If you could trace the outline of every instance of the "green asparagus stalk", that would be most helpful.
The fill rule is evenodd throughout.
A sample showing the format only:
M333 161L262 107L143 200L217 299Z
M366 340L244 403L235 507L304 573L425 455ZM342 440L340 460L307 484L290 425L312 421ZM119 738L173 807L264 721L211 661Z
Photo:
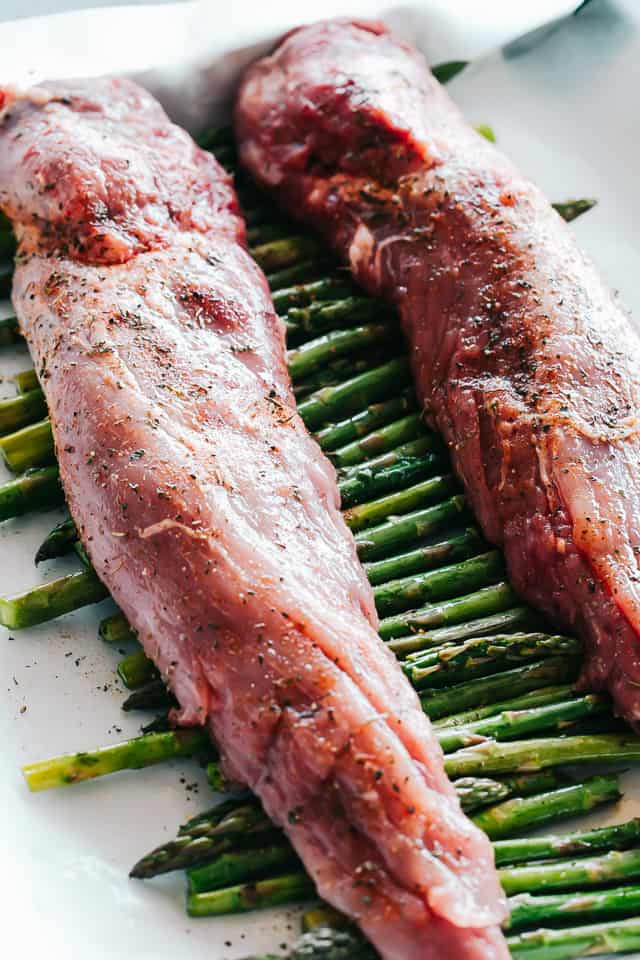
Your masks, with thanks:
M419 413L412 413L374 431L362 438L337 449L330 453L329 457L336 467L341 468L354 466L366 462L372 458L395 449L399 446L420 436L426 431Z
M525 628L534 629L542 625L542 619L538 613L525 606L517 606L482 617L455 622L451 625L423 632L418 632L410 636L390 640L388 645L399 658L415 652L428 649L450 643L456 643L471 638L510 632Z
M295 231L295 226L289 221L274 221L266 223L258 224L247 229L247 242L250 247L255 247L276 240L282 239L291 235Z
M590 198L582 198L584 199L571 200L564 202L551 204L565 221L569 222L575 219L591 209L597 204L597 200Z
M302 380L296 381L293 385L293 391L298 405L319 391L332 387L338 387L347 380L368 372L381 363L389 361L391 353L395 356L394 351L389 347L379 346L364 354L338 356L325 365L320 367Z
M458 521L467 503L463 495L457 494L442 502L407 513L397 518L393 517L377 526L370 527L355 536L359 556L362 561L371 561L398 551L438 531L446 524ZM431 485L425 489L432 491L431 502L440 497L444 497L452 493L457 487L457 482L451 473L431 478L423 483ZM401 503L411 496L405 491L397 494L396 502ZM387 510L387 515L393 513L393 501L388 500L382 507ZM361 511L358 517L367 516L366 511ZM369 510L369 517L372 512L375 507Z
M84 606L99 602L108 596L108 591L92 570L88 570L68 575L9 598L0 598L0 624L12 630L21 629L39 624L63 615Z
M430 689L493 673L510 664L539 660L546 656L551 657L561 655L575 656L581 652L582 646L578 638L535 633L531 634L517 634L471 639L462 644L447 646L424 652L411 654L403 665L405 673L417 689Z
M389 616L428 602L435 602L470 593L498 580L504 573L504 565L502 555L497 551L490 551L465 560L459 563L441 567L439 569L425 572L406 578L391 581L374 589L374 596L379 616ZM415 653L410 655L411 659L422 655Z
M43 393L37 389L19 396L0 401L0 436L5 436L39 420L47 414L47 409Z
M150 766L171 759L205 754L211 750L210 740L203 729L195 728L148 734L90 752L83 752L65 755L42 761L23 767L23 773L31 791L38 791L72 784L128 769L137 769Z
M629 882L640 878L640 848L620 851L612 851L598 856L527 864L499 869L500 883L508 896L538 890L549 892L572 890L583 890L618 882Z
M509 899L510 916L503 927L511 932L548 925L563 925L576 920L593 922L623 917L634 917L640 913L640 886L630 886L597 891L564 893L552 895L534 895L523 893Z
M393 492L402 491L405 487L443 470L447 467L446 458L441 451L433 452L428 449L430 445L429 438L423 436L420 440L422 450L420 455L400 457L392 464L375 468L366 467L340 481L338 485L343 509L348 509L359 504Z
M416 515L429 505L436 503L457 489L458 485L451 473L428 478L403 490L390 493L382 497L348 509L344 511L344 518L352 532L357 533L366 529L367 533L360 538L361 543L375 532L370 528L377 528L376 538L385 537L390 524L396 527L395 518L410 515L414 518L411 524L412 532L421 522L422 517ZM385 531L381 535L379 531L381 524L385 524Z
M585 831L576 831L564 836L528 837L496 841L494 845L496 866L514 865L519 863L579 856L603 851L620 850L640 844L640 818L635 818L617 825L601 827Z
M497 803L508 797L512 792L508 784L493 779L469 777L470 778L460 778L453 784L461 804L467 815L490 804Z
M290 266L269 273L266 278L271 291L276 291L289 287L294 284L314 281L320 278L329 270L335 269L335 261L328 258L313 257L308 259L297 262ZM256 215L255 209L251 214Z
M28 471L23 475L0 486L0 521L23 515L31 511L36 511L57 506L64 501L64 495L60 484L57 466L52 466Z
M239 913L303 901L313 896L315 888L309 877L302 870L249 884L239 885L220 890L197 894L189 893L187 897L187 913L193 917L216 916Z
M10 295L14 268L13 260L2 262L0 262L0 298L5 298Z
M434 77L442 84L446 84L468 66L468 61L459 60L461 61L450 61L432 66L431 70Z
M368 371L337 386L323 389L303 401L298 407L298 411L309 430L315 430L327 422L358 412L373 403L385 400L400 388L407 384L409 377L408 360L404 357L395 359L383 365Z
M437 451L446 451L437 435L425 432L417 438L401 445L396 448L362 463L339 469L339 475L342 482L361 475L365 472L385 470L397 465L405 460L423 456L426 452Z
M198 136L197 142L201 149L216 153L219 148L228 146L234 142L233 129L231 125L227 125L208 129Z
M513 697L554 684L560 684L575 679L579 664L575 659L564 657L553 657L548 659L519 667L490 676L464 682L442 690L437 690L421 696L422 707L432 720L437 720L456 711L468 710L489 704L509 696ZM510 748L512 744L499 744L498 752ZM466 750L453 755L452 759L468 754ZM465 771L459 770L450 774L457 776L465 775ZM534 769L533 764L526 769ZM480 766L479 760L475 766ZM483 772L476 774L484 776Z
M299 862L291 846L285 840L253 849L235 850L223 853L210 863L190 869L188 873L188 887L190 893L197 894L217 890L228 886L262 879L269 876L269 872L299 867Z
M391 423L406 414L412 412L416 409L416 403L413 391L409 389L402 392L397 396L381 403L371 405L352 417L324 428L316 433L315 438L324 451L330 452L353 441L366 436L373 430Z
M436 722L434 726L439 730L451 729L457 727L463 727L508 711L514 711L527 710L535 707L551 705L567 702L575 696L572 686L568 684L564 684L534 690L520 696L512 697L508 699L447 716Z
M75 524L72 519L66 519L55 526L46 537L38 549L35 558L36 565L43 561L63 556L72 550L78 536Z
M20 473L28 469L47 465L53 460L54 450L50 421L45 419L14 432L0 438L0 451L7 466L13 473Z
M296 285L275 291L272 298L276 311L280 314L286 313L290 308L305 307L312 303L330 301L340 301L354 294L355 288L347 272L333 274L315 281Z
M442 566L449 565L463 561L481 552L485 546L477 528L470 527L460 533L454 534L446 539L419 547L404 554L393 556L387 559L364 564L364 569L372 586L379 587L391 581L417 575ZM498 632L502 632L498 626Z
M117 667L117 672L125 687L130 690L134 690L158 678L158 672L153 662L148 658L143 650L139 649L125 657L120 661Z
M493 840L499 839L522 833L526 830L563 817L574 816L590 810L602 804L618 800L621 796L616 775L592 777L580 783L549 792L527 797L516 797L477 813L473 818L475 823Z
M287 360L290 375L294 381L299 381L311 374L321 366L344 354L352 354L357 351L364 351L389 339L393 329L387 324L380 323L356 326L350 329L332 331L307 342L296 348L288 351Z
M25 394L40 388L40 386L35 369L30 368L18 373L14 378L17 390L19 394Z
M585 717L600 716L610 709L610 702L608 698L596 695L588 695L559 703L546 705L520 710L508 710L463 726L456 726L437 730L438 739L444 752L449 753L470 746L487 738L493 738L497 740L512 739L533 734L560 732Z
M137 639L137 634L131 627L122 613L118 613L105 618L100 622L99 629L99 637L105 642L114 645L120 645Z
M459 751L446 759L446 768L449 776L482 776L519 771L524 772L543 769L550 766L591 762L610 762L636 760L640 759L640 737L632 735L605 734L601 735L593 735L540 738L502 743L490 741Z
M388 617L381 621L379 631L383 640L392 640L403 637L409 633L420 633L420 638L416 645L410 637L404 646L398 639L392 648L396 654L404 655L412 649L424 647L425 641L425 630L463 622L469 619L478 619L511 608L517 600L515 593L506 582L499 582L464 596L444 601L438 604L429 604L417 610Z
M18 322L15 317L10 317L6 318L0 319L0 347L9 345L19 341L21 338Z
M243 836L272 829L272 825L263 810L259 799L248 792L232 798L192 817L179 828L178 835L196 837L202 836L217 837L232 835Z
M269 274L282 269L304 261L311 257L316 257L321 255L325 252L320 241L310 234L304 234L287 237L254 247L251 252L254 259L265 272Z
M157 678L150 681L134 690L125 700L122 705L122 709L126 712L141 710L152 710L163 709L168 710L177 705L177 701L161 679Z
M579 957L609 954L629 953L640 949L640 920L633 919L589 925L559 930L542 929L507 938L507 943L513 960L571 960Z
M391 320L389 308L383 301L362 296L350 295L340 300L326 301L317 301L303 307L291 306L286 315L288 339L298 341L309 335L316 336L332 331L348 334L349 328L361 323L370 323L375 320L386 321L382 324L389 334L398 339L397 321Z

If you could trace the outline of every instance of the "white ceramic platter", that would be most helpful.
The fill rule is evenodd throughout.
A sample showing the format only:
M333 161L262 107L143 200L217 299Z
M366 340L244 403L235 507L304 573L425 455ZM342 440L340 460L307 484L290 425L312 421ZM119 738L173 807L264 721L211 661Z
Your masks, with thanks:
M58 960L130 958L134 960L227 960L277 948L298 934L296 912L273 911L225 920L189 921L183 910L184 877L172 876L146 884L127 879L128 869L139 856L174 833L179 823L212 800L198 768L185 761L34 796L27 792L20 773L21 764L65 751L88 748L136 734L140 718L119 711L124 695L114 674L116 655L98 640L95 627L111 606L106 603L11 637L0 629L0 677L5 690L0 702L0 908L3 955ZM573 225L580 240L627 303L640 318L640 191L637 178L640 156L640 36L634 23L601 0L597 0L582 14L531 41L471 65L449 88L472 122L491 123L501 146L556 200L582 196L597 196L600 205ZM67 571L59 561L35 570L32 559L38 543L62 514L54 512L0 525L0 592L6 595ZM591 819L601 823L640 814L640 772L624 776L625 798L617 807ZM11 394L10 376L29 365L25 350L0 352L1 391Z

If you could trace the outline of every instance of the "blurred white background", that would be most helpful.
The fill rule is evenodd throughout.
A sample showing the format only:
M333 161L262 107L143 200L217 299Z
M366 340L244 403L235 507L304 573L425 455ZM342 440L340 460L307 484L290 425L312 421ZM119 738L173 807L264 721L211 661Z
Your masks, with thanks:
M152 2L157 3L163 3L174 2L174 0L0 0L0 21L32 16L49 14L78 9L101 6L132 5Z

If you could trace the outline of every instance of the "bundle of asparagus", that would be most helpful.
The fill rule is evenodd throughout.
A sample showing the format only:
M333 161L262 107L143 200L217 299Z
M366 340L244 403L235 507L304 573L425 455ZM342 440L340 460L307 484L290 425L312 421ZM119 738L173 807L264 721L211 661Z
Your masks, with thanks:
M381 618L380 634L403 663L408 678L420 690L423 707L433 720L462 806L494 841L496 859L511 907L509 943L514 957L559 958L636 949L640 944L640 925L632 919L640 901L640 821L559 837L525 838L527 830L617 799L620 794L615 774L588 776L576 783L562 773L565 764L640 760L640 740L619 729L605 697L572 693L581 648L575 638L550 634L536 613L521 604L506 580L501 555L484 544L450 469L446 450L418 415L402 339L387 308L360 293L317 243L277 217L240 172L237 177L256 259L268 272L277 310L285 319L290 346L289 361L302 416L338 469L345 518L354 532ZM313 887L283 834L270 824L255 798L241 793L183 825L176 839L143 857L131 871L138 878L186 868L189 888L186 907L192 916L207 916L296 902L313 897ZM24 768L30 789L40 790L183 756L205 762L214 787L225 785L212 746L202 730L170 730L168 711L174 703L152 664L139 647L119 662L118 673L130 693L125 709L163 709L142 736L97 750L54 758ZM0 488L0 520L63 503L44 401L33 369L16 377L17 396L0 404L0 452L17 477ZM43 622L104 598L105 590L86 562L82 570L11 598L0 599L0 623L14 630ZM293 951L294 958L372 957L371 948L326 908L313 910L313 928ZM36 562L61 556L78 545L74 524L69 519L53 528L37 552ZM116 613L101 622L100 637L115 646L137 641L124 617ZM228 133L217 133L210 143L232 167L235 153ZM19 339L16 321L0 321L0 344ZM569 220L590 207L592 201L577 201L557 207ZM10 239L0 226L2 250L11 251ZM544 921L561 929L536 930Z

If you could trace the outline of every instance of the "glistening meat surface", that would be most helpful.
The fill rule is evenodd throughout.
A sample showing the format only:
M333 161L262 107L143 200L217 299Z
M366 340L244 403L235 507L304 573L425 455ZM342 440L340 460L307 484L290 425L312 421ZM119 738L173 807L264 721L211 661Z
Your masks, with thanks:
M472 129L431 74L422 56L393 38L383 25L333 20L292 33L274 53L249 70L238 99L236 117L242 159L258 179L273 189L286 209L317 227L344 257L361 285L397 304L411 344L415 379L428 415L444 435L486 537L505 549L511 580L522 595L566 627L577 629L588 645L582 684L612 691L619 713L640 725L640 474L640 342L628 319L545 197L494 147Z
M274 313L264 278L245 250L243 226L228 175L169 121L152 98L128 81L104 81L0 92L0 202L20 238L13 300L48 400L62 478L69 504L89 557L179 699L182 722L207 725L220 748L229 775L254 788L272 819L283 826L325 898L355 917L386 958L505 958L508 954L498 927L505 910L488 841L463 815L443 770L441 753L413 691L377 635L373 597L340 512L334 472L297 417L286 366L283 324Z

